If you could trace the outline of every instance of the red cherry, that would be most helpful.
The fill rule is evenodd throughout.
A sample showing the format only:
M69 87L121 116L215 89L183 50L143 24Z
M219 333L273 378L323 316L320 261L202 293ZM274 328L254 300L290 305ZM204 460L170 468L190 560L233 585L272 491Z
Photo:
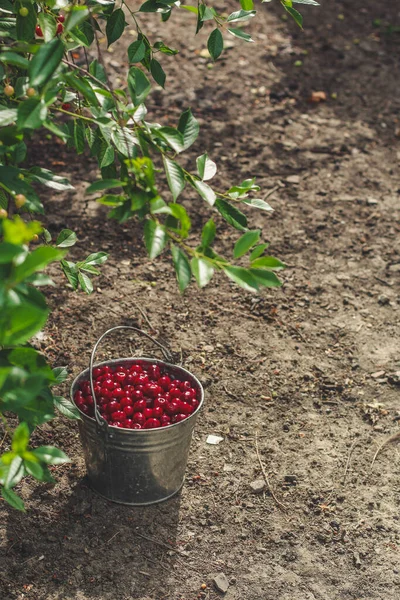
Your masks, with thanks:
M143 372L143 369L141 365L134 363L129 367L129 371L131 372L135 372L139 373Z
M56 33L57 35L62 33L64 29L64 27L62 23L60 21L57 26Z
M117 421L123 421L125 418L125 414L123 411L119 410L116 411L111 413L111 417L114 422Z
M144 409L143 414L146 420L152 418L153 416L153 409L148 407Z
M144 425L144 428L147 429L157 428L161 426L161 424L159 420L155 418L151 418L147 419Z
M108 389L114 389L114 380L109 377L108 377L104 380L103 381L103 387L107 388Z
M160 419L161 425L162 426L170 425L171 424L171 420L169 416L165 414L163 414Z
M174 416L174 422L177 423L181 421L182 421L188 417L188 415L186 414L178 413L178 414Z
M148 373L140 373L137 377L137 383L140 385L144 385L149 383L149 378L147 374Z
M176 387L172 387L169 392L172 399L173 398L181 398L182 394L182 392Z
M161 372L159 367L157 366L159 365L151 365L147 371L150 379L154 381L157 381L161 376Z
M77 390L74 395L74 400L76 403L83 400L83 394L81 390Z
M160 407L158 407L153 409L153 417L156 418L160 419L163 415L163 409Z
M127 376L125 372L119 371L113 375L114 382L115 381L116 381L120 384L124 382Z
M93 371L93 377L96 379L101 376L102 376L103 373L101 368L94 368Z
M89 395L85 397L85 401L88 406L92 406L94 405L94 401L92 396L90 395Z
M197 400L192 400L192 403L191 404L193 408L193 412L195 412L199 406L200 402Z
M163 397L159 397L154 400L154 408L161 408L164 410L166 406L167 402L167 399Z
M134 423L139 423L137 424L143 425L144 424L146 420L142 412L135 412L133 416L133 419Z
M123 408L124 415L125 413L126 417L128 417L132 416L134 413L134 409L132 405L128 405Z
M192 383L190 381L186 380L182 382L181 383L181 388L184 389L188 389L192 388Z
M181 399L186 402L190 402L189 403L195 398L195 394L194 390L190 389L190 390L188 389L182 393ZM193 393L194 391L194 395Z
M143 394L142 391L138 390L133 390L132 393L132 399L135 400L141 400L143 398Z
M176 414L179 413L180 407L178 402L173 400L169 402L168 401L165 408L165 412L169 415L171 416Z
M165 375L161 377L160 377L157 382L165 391L168 391L170 387L171 381L170 377L166 375Z
M114 427L120 427L122 426L121 422L115 421L114 422L110 422L110 425Z
M132 419L128 418L126 418L124 422L125 427L128 428L132 428L132 426L134 423Z
M120 408L121 408L119 403L113 400L108 404L107 411L110 415L111 414L120 410Z
M192 413L193 412L193 408L191 404L184 402L180 402L180 412L186 415L188 415Z
M126 385L134 385L137 381L137 379L138 375L134 375L133 373L128 373L124 379L123 383Z
M144 399L140 399L135 402L133 406L134 410L134 412L143 412L147 407L146 401Z
M133 429L142 429L142 426L138 423L133 423L130 428Z
M61 23L64 23L65 19L65 16L61 14L62 15L58 15L57 17L57 21Z
M125 407L133 404L132 399L127 397L123 397L120 401L121 408L123 408Z
M176 379L175 379L171 381L171 386L169 386L173 388L175 387L179 389L180 389L180 386L182 382L180 380Z
M38 37L43 37L43 33L41 28L38 24L35 29L35 32Z
M116 387L113 391L113 397L117 398L121 398L124 397L125 393L123 389L120 387Z
M172 399L169 392L164 392L162 395L162 397L166 399L168 401L170 401Z

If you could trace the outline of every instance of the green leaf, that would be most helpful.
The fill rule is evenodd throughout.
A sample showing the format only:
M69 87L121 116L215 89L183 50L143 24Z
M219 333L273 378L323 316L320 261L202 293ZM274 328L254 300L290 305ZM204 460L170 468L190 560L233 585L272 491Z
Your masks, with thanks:
M83 262L84 263L79 263L79 265L83 264L88 265L101 265L105 263L108 257L108 253L104 252L97 252L89 255Z
M142 39L134 41L128 48L128 57L130 63L137 63L142 61L145 57L146 51L146 47Z
M284 4L284 7L287 12L291 15L299 27L302 28L303 22L303 18L301 14L295 9L291 7Z
M63 248L69 247L74 245L77 241L77 237L75 233L71 230L67 229L63 229L58 236L56 242L56 246Z
M250 35L246 33L240 29L232 28L228 28L228 31L234 36L245 41L250 42L254 42Z
M25 8L29 11L27 16L21 16L18 11L16 17L16 29L17 39L20 41L30 42L34 37L37 17L35 7L33 3L28 0L20 0L16 4L18 9Z
M52 369L57 384L61 384L62 383L68 378L68 371L67 367L56 367Z
M171 191L174 201L175 201L183 190L185 186L185 177L184 172L180 165L163 154L163 161L169 187Z
M210 186L202 181L193 180L193 184L195 188L198 192L201 197L211 206L215 205L216 199L216 195Z
M152 260L159 255L163 250L166 244L167 238L165 229L162 225L158 224L154 221L149 219L145 222L144 231L145 244L149 255Z
M55 38L54 40L41 46L31 61L29 66L28 73L30 80L30 85L35 88L40 87L49 81L59 65L63 57L65 48L63 43L60 38Z
M24 466L28 474L40 481L42 481L43 477L43 467L37 462L28 460L24 460Z
M120 38L124 31L125 25L125 16L123 11L120 7L112 13L111 17L108 18L106 28L107 41L109 46L113 43Z
M5 488L6 487L1 487L1 493L5 501L9 504L15 509L25 512L25 508L24 504L22 500L13 490Z
M223 37L219 29L215 28L211 33L208 39L207 47L210 54L214 61L220 56L223 50L224 45L223 44Z
M85 147L85 128L81 120L74 120L74 128L73 130L75 147L78 154L83 154Z
M164 54L169 55L174 55L178 54L178 50L173 49L167 46L161 41L154 43L154 49L156 49L160 51Z
M240 3L243 10L252 10L254 6L253 0L240 0Z
M89 295L93 292L93 284L91 280L86 274L79 271L78 274L78 281L82 289L85 293Z
M287 266L278 259L272 256L266 256L254 259L251 263L251 268L260 268L279 269L283 269Z
M15 430L12 438L12 442L11 446L13 453L20 454L25 451L28 445L30 436L29 428L26 422L22 422Z
M99 101L96 95L91 86L85 78L76 75L72 73L68 73L64 75L65 82L71 87L81 93L88 102L91 107L95 107L99 105Z
M17 119L17 109L12 109L0 107L1 108L0 113L0 127L2 127L10 124L16 121Z
M101 147L99 156L98 157L100 169L108 166L114 163L115 158L115 154L113 146L107 144L107 142L104 142L104 143Z
M250 269L249 271L258 283L264 287L282 287L282 282L278 278L275 273L267 270L259 269Z
M74 290L77 290L79 283L78 278L78 274L76 266L74 263L68 261L62 260L61 263L60 263L64 273Z
M26 278L35 272L41 270L50 263L63 258L66 252L49 246L43 246L36 249L28 255L24 261L15 268L14 275L14 281L19 282Z
M82 6L70 4L68 7L70 11L68 17L65 22L64 27L64 32L69 32L74 29L79 25L86 20L89 15L89 11L86 6Z
M251 252L250 257L250 262L251 262L256 259L259 258L268 247L269 245L268 243L264 243L255 247L255 249Z
M13 458L8 470L7 474L4 480L4 484L6 488L10 488L16 485L22 478L24 474L23 460L20 456L16 456Z
M233 254L235 259L239 258L246 254L258 241L260 237L260 230L250 231L247 232L239 238L235 245Z
M183 149L185 150L191 146L196 140L198 136L199 132L199 126L198 122L193 115L190 109L188 109L181 114L178 125L178 131L182 132L183 138Z
M144 102L151 89L151 84L149 80L142 70L136 67L132 67L129 71L128 78L128 87L130 95L135 106L137 106Z
M233 22L246 21L250 19L256 15L256 11L254 10L243 10L242 8L242 10L234 12L229 15L227 19L227 22Z
M191 261L191 268L194 276L200 288L204 287L208 284L212 277L214 273L214 269L209 262L204 259L195 257Z
M178 153L182 152L184 149L184 141L182 133L179 130L172 127L164 126L166 127L161 127L154 129L154 133L164 139L173 150Z
M55 447L51 446L42 446L32 451L33 453L42 463L53 465L58 465L70 462L70 460L65 453L61 450Z
M150 71L155 81L163 88L165 87L166 75L160 63L156 59L152 59L150 62Z
M38 129L41 127L47 116L47 108L43 99L37 98L28 98L28 99L19 104L18 111L17 125L19 129Z
M268 203L261 199L244 199L243 203L249 206L257 208L263 210L271 212L275 211L274 210Z
M197 168L200 178L204 181L211 180L209 179L213 178L217 171L217 167L215 163L210 159L206 153L196 159Z
M243 231L247 230L247 219L245 215L234 206L228 202L221 199L217 199L215 204L217 209L227 222L237 229Z
M181 293L183 293L190 282L191 278L191 269L190 264L186 255L181 248L171 244L171 251L176 274L179 287Z
M29 63L28 59L14 52L5 51L0 54L0 62L11 65L16 66L24 70L28 69L30 63Z
M65 416L70 419L80 420L79 412L75 405L70 401L60 396L54 396L54 404L57 409Z
M55 18L46 12L43 11L38 14L38 21L43 33L44 41L49 43L56 36L56 32L57 26Z
M126 186L126 182L121 181L116 179L103 179L97 181L93 183L86 189L86 193L91 194L101 190L113 188Z
M182 205L175 203L170 203L166 207L170 215L171 215L179 221L180 221L180 226L179 233L181 237L186 238L188 234L191 227L191 222L186 210Z
M202 242L202 246L203 248L207 248L211 245L214 240L216 233L216 227L214 222L211 218L204 226L202 230L201 238Z
M258 291L258 284L256 279L249 270L241 267L229 266L224 266L223 270L228 277L229 278L240 286L248 291L253 292Z
M74 188L65 177L60 176L56 175L50 170L38 167L32 167L29 172L29 175L36 181L50 188L58 191L73 190Z

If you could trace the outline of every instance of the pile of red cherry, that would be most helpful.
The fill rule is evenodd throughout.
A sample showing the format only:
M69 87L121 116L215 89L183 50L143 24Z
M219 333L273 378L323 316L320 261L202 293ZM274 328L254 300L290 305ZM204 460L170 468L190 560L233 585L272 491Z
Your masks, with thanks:
M172 374L161 370L157 364L144 363L135 363L129 366L119 365L114 367L108 366L102 366L93 369L94 389L99 412L109 425L122 428L135 429L149 429L168 426L183 420L192 414L199 406L199 390L194 387L192 381L175 379ZM82 412L90 417L94 417L94 402L91 392L89 379L80 383L79 388L74 395L74 400L77 406Z

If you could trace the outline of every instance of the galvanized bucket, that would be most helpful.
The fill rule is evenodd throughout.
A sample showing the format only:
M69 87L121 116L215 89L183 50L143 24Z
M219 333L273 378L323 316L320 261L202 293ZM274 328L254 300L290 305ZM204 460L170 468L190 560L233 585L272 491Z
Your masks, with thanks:
M204 399L204 390L196 377L184 368L173 364L170 352L156 340L141 330L131 326L119 326L108 330L98 340L92 351L89 368L79 374L72 384L70 392L72 401L81 381L89 378L94 402L94 419L80 411L79 427L89 481L94 491L107 499L118 503L132 505L149 505L169 499L177 493L183 485L185 472L193 430ZM93 382L93 367L117 364L126 366L133 363L153 363L165 368L177 378L189 380L200 390L199 407L183 421L162 428L137 430L125 429L110 426L103 418L98 410ZM166 361L151 358L135 357L106 361L94 365L94 360L97 349L103 338L111 332L123 329L133 330L149 339L161 349Z

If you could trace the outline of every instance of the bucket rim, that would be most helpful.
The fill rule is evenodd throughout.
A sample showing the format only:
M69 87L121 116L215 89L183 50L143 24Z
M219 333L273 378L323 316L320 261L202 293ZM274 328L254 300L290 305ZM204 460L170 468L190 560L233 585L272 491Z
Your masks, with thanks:
M201 394L199 405L196 410L185 419L176 423L162 427L158 427L153 429L131 429L115 427L111 426L113 431L113 435L121 433L123 435L136 434L134 435L149 434L157 435L159 431L169 430L180 425L186 425L191 419L196 418L204 403L204 389L198 378L192 373L182 366L167 362L161 359L149 357L125 357L117 359L110 359L94 364L93 368L115 364L119 364L123 361L130 362L142 361L165 366L174 369L178 369L188 374L195 382L198 386ZM70 398L74 406L78 411L81 417L81 420L96 424L96 419L82 412L76 404L74 400L74 393L78 383L84 374L89 373L90 367L87 367L76 376L70 386Z

